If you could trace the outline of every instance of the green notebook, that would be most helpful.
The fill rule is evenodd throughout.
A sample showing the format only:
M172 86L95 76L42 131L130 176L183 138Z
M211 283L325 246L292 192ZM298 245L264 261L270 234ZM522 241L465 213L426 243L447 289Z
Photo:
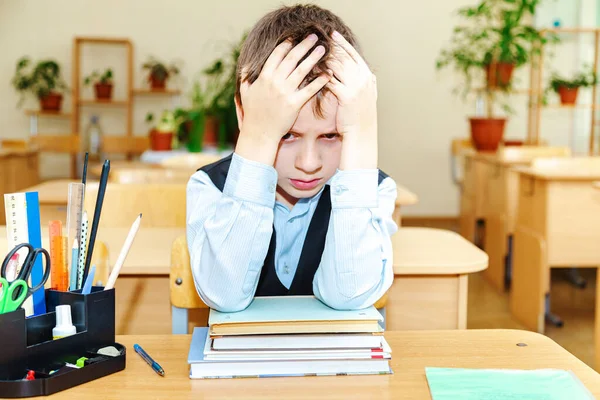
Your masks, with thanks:
M304 333L367 332L381 332L379 322L383 320L382 316L374 306L358 310L337 310L329 307L313 296L274 296L270 297L256 297L247 308L239 312L227 313L221 312L211 309L208 322L211 329L211 335L244 334Z
M429 368L425 368L428 383L433 400L459 399L464 400L481 400L485 399L504 400L515 400L519 399L536 400L580 400L595 399L592 395L577 377L570 371L551 369L525 370L497 369Z

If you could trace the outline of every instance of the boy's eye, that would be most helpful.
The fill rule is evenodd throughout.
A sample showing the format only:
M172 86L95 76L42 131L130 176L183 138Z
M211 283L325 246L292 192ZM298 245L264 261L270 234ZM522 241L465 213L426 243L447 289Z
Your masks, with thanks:
M338 138L340 135L337 133L331 133L329 134L325 134L321 136L324 137L324 138L330 140Z
M282 140L288 140L292 138L293 138L293 134L292 133L288 133L284 135L281 139Z

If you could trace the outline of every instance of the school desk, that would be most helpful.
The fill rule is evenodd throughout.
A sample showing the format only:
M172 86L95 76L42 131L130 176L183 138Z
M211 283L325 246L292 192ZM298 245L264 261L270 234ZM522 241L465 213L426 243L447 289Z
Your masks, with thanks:
M571 153L569 148L563 147L537 146L511 146L499 148L496 153L478 153L475 157L476 162L486 163L487 176L483 178L485 201L483 205L483 217L485 221L485 233L483 247L489 257L489 266L483 273L484 277L488 280L497 291L503 292L505 288L505 259L509 250L509 239L514 231L517 208L518 186L518 174L514 171L514 167L530 165L535 158L544 157L568 157Z
M402 208L406 206L414 205L418 202L418 198L416 194L412 192L404 186L397 183L397 195L395 203L395 208L393 214L393 218L397 225L401 227L401 216Z
M594 189L592 183L600 179L600 157L578 157L574 158L536 159L531 166L516 169L520 175L518 202L518 211L513 242L514 249L510 304L511 314L528 329L543 333L545 328L545 300L550 291L550 267L582 267L597 268L600 263L600 191ZM596 365L600 370L600 296L596 296L595 332L596 344Z
M352 398L403 399L431 399L425 372L426 367L517 369L535 369L552 368L572 371L593 395L600 397L600 375L548 337L531 332L515 330L452 330L448 331L387 331L383 334L393 350L390 365L395 374L387 375L296 377L198 380L189 378L189 365L187 359L192 335L151 335L117 336L115 341L127 347L127 366L123 371L83 384L53 395L52 399L88 399L92 400L131 399L211 399L215 398L264 399L348 399ZM165 370L165 377L158 376L132 348L136 342Z
M24 188L37 184L39 181L39 150L34 147L26 147L20 147L10 148L0 147L0 224L6 224L4 208L4 194L19 192Z
M402 227L392 238L393 249L394 281L389 293L385 309L386 317L386 329L393 330L432 329L466 329L467 316L468 274L484 270L489 262L485 253L456 233L448 230L414 227Z

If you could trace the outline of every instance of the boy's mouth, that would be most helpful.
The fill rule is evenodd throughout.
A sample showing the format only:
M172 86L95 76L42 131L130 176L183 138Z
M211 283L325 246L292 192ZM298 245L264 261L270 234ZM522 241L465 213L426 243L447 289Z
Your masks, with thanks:
M291 179L290 177L290 182L296 189L303 190L309 190L314 188L317 187L321 180L320 178L311 180L303 180Z

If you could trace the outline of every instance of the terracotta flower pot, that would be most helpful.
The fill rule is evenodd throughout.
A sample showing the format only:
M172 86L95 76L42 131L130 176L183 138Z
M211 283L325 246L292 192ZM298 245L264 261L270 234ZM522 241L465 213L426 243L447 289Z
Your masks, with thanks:
M206 116L205 124L205 128L203 142L206 145L216 145L217 143L219 128L219 119L214 116Z
M153 130L150 133L150 144L151 150L156 151L168 151L172 149L173 132L166 133Z
M471 136L473 142L477 150L482 151L496 151L503 138L504 130L506 119L494 118L489 119L487 118L470 118Z
M152 89L164 90L166 86L166 84L167 76L162 79L154 75L150 75L149 78L150 83Z
M489 88L500 87L505 87L509 85L511 80L514 68L514 64L501 62L499 63L491 63L485 66L487 82Z
M41 98L40 99L40 104L41 110L46 111L60 111L63 97L60 93L51 92L47 95Z
M561 101L561 104L566 105L573 105L576 103L578 92L578 87L573 88L569 88L565 86L562 86L558 87L558 93L560 97Z
M98 83L94 85L95 89L96 99L110 100L112 97L112 93L113 85L111 84L106 84Z

